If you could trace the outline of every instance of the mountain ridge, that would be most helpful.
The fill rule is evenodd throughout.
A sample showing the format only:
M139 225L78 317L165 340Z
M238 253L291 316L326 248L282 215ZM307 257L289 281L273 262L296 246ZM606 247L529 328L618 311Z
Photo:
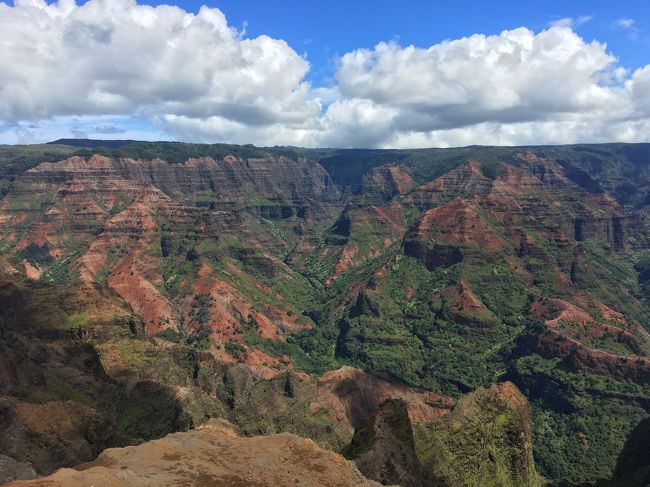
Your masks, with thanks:
M166 347L182 345L220 361L245 366L259 380L275 380L284 373L319 375L346 365L386 375L411 387L455 397L509 378L532 402L535 459L542 474L554 480L586 481L609 477L628 433L648 413L648 307L650 144L622 144L399 150L347 150L135 142L114 148L0 147L0 177L5 187L0 205L0 235L3 253L20 272L49 286L72 284L101 289L126 302L133 313L142 317L148 340L160 361ZM110 375L138 369L128 361L129 340L103 343L100 355ZM91 319L76 325L84 334Z

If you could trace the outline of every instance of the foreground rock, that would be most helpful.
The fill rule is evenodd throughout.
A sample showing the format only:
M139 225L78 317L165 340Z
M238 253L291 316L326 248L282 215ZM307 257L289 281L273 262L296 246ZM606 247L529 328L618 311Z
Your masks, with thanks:
M37 475L31 464L23 462L19 462L12 458L5 455L0 455L0 484L6 482L17 480L28 480L36 478Z
M380 485L363 477L352 463L337 454L321 449L310 440L287 434L248 438L241 437L233 426L221 421L211 421L202 427L186 433L178 433L134 447L107 450L93 462L82 465L74 469L63 469L50 476L38 480L10 483L16 486L90 486L99 487L116 485L128 487L145 486L206 486L210 485L271 487L287 485L308 487L325 486L377 486Z

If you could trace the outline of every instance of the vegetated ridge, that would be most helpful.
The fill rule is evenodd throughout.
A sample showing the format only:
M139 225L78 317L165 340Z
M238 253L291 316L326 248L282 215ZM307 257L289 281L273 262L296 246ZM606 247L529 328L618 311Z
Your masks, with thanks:
M1 398L16 412L1 427L41 432L42 425L27 424L25 408L77 401L88 404L90 415L118 436L93 438L63 458L29 457L4 445L0 453L32 462L40 473L92 459L103 448L153 438L201 423L206 417L226 417L250 434L290 431L342 450L352 438L353 431L387 399L404 399L414 428L417 462L422 468L435 457L438 480L450 454L427 452L418 439L421 431L447 438L445 424L470 392L508 380L517 385L530 403L532 453L538 472L556 483L594 481L620 475L625 461L619 457L632 431L648 413L650 380L648 302L650 290L649 228L650 144L630 144L401 150L350 150L128 142L110 146L60 140L57 145L0 147L0 243L4 257L7 299L27 303L38 329L22 316L4 317L2 343L16 358L0 361L0 373L10 378ZM37 370L23 377L17 365L30 347L54 348L62 354L81 346L97 356L86 383L70 388L93 396L75 399L69 389L72 373L47 380ZM162 426L140 422L148 409L149 387L157 388L174 412ZM490 472L491 478L532 478L524 446L518 472L467 466L472 472ZM472 451L466 437L441 451ZM49 353L42 364L68 363ZM121 404L124 409L106 410L107 404ZM58 441L45 435L44 445Z

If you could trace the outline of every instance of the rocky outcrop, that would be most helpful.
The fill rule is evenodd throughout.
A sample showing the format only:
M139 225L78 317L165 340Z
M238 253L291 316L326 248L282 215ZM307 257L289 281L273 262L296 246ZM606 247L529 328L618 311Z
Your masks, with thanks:
M433 392L414 389L406 386L380 374L373 374L347 366L334 371L327 372L318 380L317 400L325 405L334 419L352 426L358 426L364 418L376 411L385 400L392 399L399 399L405 402L410 419L417 422L428 422L443 416L450 410L454 403L452 399Z
M451 245L442 245L432 242L424 242L420 240L405 240L404 245L404 254L416 258L422 262L429 271L439 267L449 267L459 263L463 260L463 252L459 246Z
M423 215L416 230L416 238L420 240L436 240L448 245L453 244L461 246L478 247L493 250L498 248L503 244L490 228L481 215L481 210L475 203L456 198L446 205L428 210Z
M541 333L528 335L522 338L522 344L524 348L547 358L561 358L570 369L576 371L585 371L635 382L639 384L650 384L650 358L642 356L622 355L591 347L585 345L578 340L567 336L556 330L551 329Z
M450 416L418 430L415 442L404 401L388 400L358 428L347 452L348 456L354 458L361 472L386 484L399 482L403 486L471 486L476 485L539 486L532 462L530 439L530 412L527 402L513 386L507 383L477 392L460 401ZM354 463L345 461L341 456L318 447L311 441L289 434L247 438L241 437L237 428L221 420L213 420L190 432L173 434L141 445L104 451L95 461L70 469L62 469L46 478L24 482L19 485L79 486L84 485L106 486L118 483L125 486L202 484L227 485L288 485L298 480L303 486L341 485L379 485L361 474Z
M29 480L37 478L37 475L31 464L24 462L19 462L5 455L0 455L0 484L17 480Z
M419 459L436 485L454 487L484 485L497 485L505 487L540 487L540 480L535 469L532 451L531 409L527 400L512 383L506 382L484 389L480 389L460 399L450 414L433 423L426 425L415 425L415 444Z
M481 165L478 161L470 160L464 164L429 182L418 187L414 192L413 199L416 205L424 209L436 206L458 195L466 196L481 195L488 195L492 186L492 181L483 174Z
M473 392L461 398L450 413L431 423L410 423L404 401L390 400L382 404L378 411L366 418L356 430L351 443L345 450L346 456L355 460L363 474L384 484L396 483L408 487L473 487L479 485L491 485L519 487L540 487L540 479L536 472L532 454L532 437L531 410L527 400L512 383L507 382Z
M458 285L449 288L439 294L432 297L432 306L447 314L449 319L455 322L473 326L493 326L498 323L498 319L476 296L472 291L465 279L461 278Z
M124 443L124 439L115 431L116 426L107 415L78 401L49 401L42 403L23 401L0 396L0 451L27 462L41 474L46 474L63 465L75 465L92 459L104 449Z
M374 202L379 203L389 200L398 195L406 194L415 188L417 184L403 166L391 165L387 165L374 168L365 178L362 190L366 197L366 199L374 197Z
M43 479L8 485L66 487L86 486L105 487L117 485L127 487L201 485L213 485L274 487L282 485L299 485L307 487L335 486L349 487L381 485L363 477L352 463L337 454L318 447L310 440L287 434L248 438L240 437L236 428L224 422L212 421L193 431L173 434L161 439L133 447L107 450L94 461L72 469L63 469Z

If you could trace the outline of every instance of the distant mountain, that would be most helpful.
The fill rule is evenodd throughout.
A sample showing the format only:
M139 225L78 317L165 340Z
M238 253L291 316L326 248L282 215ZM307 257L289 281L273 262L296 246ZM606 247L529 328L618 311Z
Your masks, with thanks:
M76 147L91 148L103 147L108 148L117 148L136 142L135 140L110 140L88 139L84 139L64 138L47 143L47 145L63 145Z

